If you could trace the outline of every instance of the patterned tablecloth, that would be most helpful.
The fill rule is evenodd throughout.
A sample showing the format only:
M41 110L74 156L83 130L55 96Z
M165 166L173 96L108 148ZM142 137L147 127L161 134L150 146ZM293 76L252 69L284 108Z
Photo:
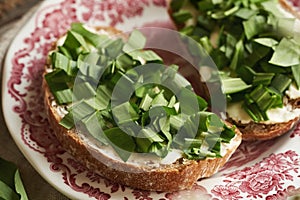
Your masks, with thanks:
M0 157L13 162L19 167L21 175L23 181L30 200L65 200L69 198L67 198L56 190L43 179L34 169L28 162L19 150L11 137L9 132L6 127L2 112L2 101L1 99L0 118ZM2 73L3 62L7 48L8 48L11 41L18 31L26 22L31 15L37 7L36 6L27 11L25 15L20 18L14 20L9 23L2 24L0 28L0 69ZM2 83L2 74L1 72L0 82Z

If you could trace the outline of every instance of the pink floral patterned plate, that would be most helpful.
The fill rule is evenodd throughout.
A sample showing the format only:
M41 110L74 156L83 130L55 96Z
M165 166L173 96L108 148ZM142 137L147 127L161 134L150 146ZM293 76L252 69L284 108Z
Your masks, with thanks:
M300 193L300 126L282 137L273 140L262 142L244 142L223 169L212 177L198 181L191 190L169 193L161 193L136 190L108 181L80 164L61 147L52 132L45 115L41 88L42 74L48 51L52 43L67 30L72 22L79 21L94 25L110 25L127 32L135 27L149 26L172 27L167 10L167 4L165 0L88 0L52 0L44 1L38 10L21 30L12 43L7 53L3 74L2 96L4 116L8 127L17 145L36 170L52 185L71 199L99 199L103 200L112 199L134 199L145 200L156 199L163 200L188 199L283 199Z

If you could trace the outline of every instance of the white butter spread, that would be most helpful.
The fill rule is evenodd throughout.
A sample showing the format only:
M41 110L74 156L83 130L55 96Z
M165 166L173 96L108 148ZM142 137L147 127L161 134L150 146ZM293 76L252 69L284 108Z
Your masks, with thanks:
M56 48L58 46L62 46L64 43L66 39L66 35L65 35L61 37L56 41Z
M300 116L300 109L293 109L291 105L289 104L281 108L274 108L267 111L267 114L269 118L269 120L260 122L260 123L267 124L271 124L278 123L287 122L295 118ZM227 107L227 112L229 117L238 122L239 121L240 123L247 124L254 120L252 120L252 119L246 112L242 107L242 102L239 102L235 103L229 103Z
M232 151L231 155L232 154L236 151L232 150L234 147L238 147L240 145L241 141L242 140L238 140L236 139L237 135L235 135L235 137L231 139L229 143L221 143L221 156L225 156L228 152L228 151ZM229 158L232 156L230 155L228 158Z
M163 165L170 165L174 163L179 159L183 157L183 152L177 149L172 149L165 158L160 158L160 157L153 154L147 153L132 153L129 158L126 162L126 164L133 165L139 167L145 167L158 168L162 166ZM91 148L92 148L96 151L116 161L120 162L124 162L115 151L112 146L101 145L101 146L97 145L91 138L86 136L86 135L81 134L80 136L83 141ZM232 138L230 142L231 143L222 143L221 146L221 155L224 156L234 147L238 146L240 142L240 140L235 140L235 138ZM213 158L206 158L209 159L215 159ZM97 155L94 156L97 157Z
M295 84L291 84L289 88L286 92L286 95L291 99L295 99L300 98L300 91Z
M160 158L160 157L153 154L147 153L131 153L130 157L129 158L126 162L126 164L132 165L140 167L146 167L157 168L161 166L162 165L169 165L176 162L176 160L182 158L182 153L180 150L172 149L165 158ZM112 146L106 145L101 145L90 136L80 133L79 134L79 135L82 140L88 147L93 149L94 151L98 152L107 157L118 162L124 163L122 162L124 162L119 156L113 148ZM99 157L96 155L92 155L96 158Z
M177 149L172 149L165 158L161 158L153 154L141 153L132 153L127 162L126 163L136 166L143 167L150 167L157 168L163 165L169 165L173 163L177 160L183 157L181 151ZM100 145L100 143L95 140L92 136L81 133L78 133L80 138L84 143L95 151L100 153L114 160L119 162L123 162L119 156L115 151L112 146ZM226 155L229 150L238 145L237 143L241 141L237 141L233 138L230 143L221 143L221 154L222 156ZM56 103L53 99L50 104L56 109L56 113L62 118L67 112L65 108L56 104ZM207 150L207 146L202 144L202 150ZM94 156L97 157L97 155Z
M244 124L250 123L252 120L252 119L246 112L242 107L242 102L238 102L236 103L228 103L226 113L227 111L228 117L229 117L235 121L239 121Z

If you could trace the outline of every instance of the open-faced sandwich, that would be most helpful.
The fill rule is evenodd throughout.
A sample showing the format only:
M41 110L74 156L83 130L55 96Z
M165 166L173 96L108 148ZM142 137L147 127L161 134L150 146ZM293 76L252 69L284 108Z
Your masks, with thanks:
M233 126L221 120L217 115L207 111L207 104L205 100L195 94L189 82L177 72L177 65L165 66L161 57L151 50L143 50L146 39L141 32L136 30L128 35L122 33L110 27L87 27L79 23L74 23L68 32L53 45L45 71L43 84L46 108L51 126L63 147L79 161L92 170L96 170L104 177L115 182L135 188L154 191L172 191L189 189L198 179L211 176L218 171L230 157L239 145L241 141L241 133Z
M171 15L182 33L192 37L204 47L217 65L222 82L223 91L227 96L227 119L237 126L242 133L243 140L264 140L274 138L288 132L298 122L300 114L300 48L299 33L294 29L296 17L288 17L279 2L275 0L260 0L256 1L240 0L231 1L219 0L201 0L197 1L189 0L184 1L172 0L170 4ZM286 5L292 5L293 1L280 1L288 3Z

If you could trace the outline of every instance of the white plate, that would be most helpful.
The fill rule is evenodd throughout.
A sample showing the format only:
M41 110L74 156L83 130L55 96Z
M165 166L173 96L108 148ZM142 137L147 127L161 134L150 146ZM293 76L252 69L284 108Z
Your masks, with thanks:
M125 0L121 1L113 0L100 1L70 0L54 0L43 2L41 6L31 19L21 30L10 46L6 57L3 75L2 95L4 116L8 127L17 145L36 170L51 184L58 190L70 198L75 199L165 199L254 199L278 199L300 193L300 125L293 131L277 139L263 142L243 143L223 169L217 174L210 178L199 180L191 190L171 193L160 193L135 190L108 181L81 165L60 146L50 128L45 116L41 89L42 73L48 51L53 41L67 30L71 22L78 21L94 25L112 25L124 31L129 31L135 27L154 26L172 27L167 11L166 2L162 0Z

